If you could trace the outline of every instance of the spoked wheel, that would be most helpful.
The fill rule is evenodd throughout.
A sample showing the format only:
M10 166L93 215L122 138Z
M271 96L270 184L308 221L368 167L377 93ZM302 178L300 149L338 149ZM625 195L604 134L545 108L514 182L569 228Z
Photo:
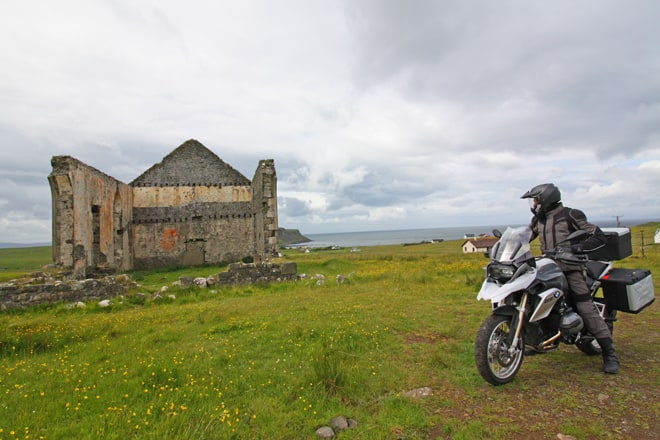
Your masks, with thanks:
M484 321L478 332L475 344L475 358L478 371L486 381L494 385L502 385L511 382L514 378L522 364L524 356L524 343L521 336L516 347L511 350L507 342L510 333L514 331L511 327L511 316L492 315Z

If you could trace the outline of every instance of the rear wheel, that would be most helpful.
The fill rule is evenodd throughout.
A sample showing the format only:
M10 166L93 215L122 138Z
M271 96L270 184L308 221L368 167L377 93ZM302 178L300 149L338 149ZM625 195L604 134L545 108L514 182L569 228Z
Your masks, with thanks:
M591 356L596 355L602 355L602 350L596 338L591 335L586 336L581 338L576 344L577 348L584 353ZM615 320L616 322L617 310L608 310L604 319L607 326L609 330L611 336L613 339L614 323Z
M576 344L577 348L584 353L591 356L598 355L602 354L602 350L597 340L592 336L583 336Z
M507 341L511 333L515 331L511 326L511 316L491 315L484 322L478 332L475 344L475 359L478 371L485 380L494 385L502 385L511 382L514 378L523 362L524 354L524 343L521 335L515 347L510 347Z

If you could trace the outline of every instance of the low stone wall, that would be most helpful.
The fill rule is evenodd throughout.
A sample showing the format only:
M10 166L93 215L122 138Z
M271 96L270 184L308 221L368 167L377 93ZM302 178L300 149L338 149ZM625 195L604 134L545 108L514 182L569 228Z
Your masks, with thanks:
M18 309L32 306L62 302L75 303L80 302L100 301L122 295L129 289L137 287L136 283L127 275L108 276L97 279L75 280L59 280L43 273L35 273L25 278L7 283L0 284L0 310ZM209 278L209 284L226 285L257 284L285 281L297 281L297 264L293 262L285 262L281 264L271 263L236 263L228 265L228 271ZM183 276L179 283L183 288L197 281Z
M98 301L124 294L127 289L136 286L127 275L119 275L115 276L108 276L101 279L72 280L66 281L57 280L53 281L47 277L38 276L13 282L0 284L0 310L19 309L44 304L50 304L60 302L81 302Z
M293 281L297 280L297 264L294 262L285 262L281 264L271 263L235 263L228 265L228 272L222 272L217 275L217 284L221 285L244 284L254 284L284 281Z

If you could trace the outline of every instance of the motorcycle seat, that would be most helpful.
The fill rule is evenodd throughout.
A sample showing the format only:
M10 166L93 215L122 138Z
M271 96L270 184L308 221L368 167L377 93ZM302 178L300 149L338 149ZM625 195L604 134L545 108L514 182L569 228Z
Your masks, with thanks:
M587 273L590 278L594 280L599 280L607 271L610 265L610 264L599 261L593 260L589 260L586 265Z

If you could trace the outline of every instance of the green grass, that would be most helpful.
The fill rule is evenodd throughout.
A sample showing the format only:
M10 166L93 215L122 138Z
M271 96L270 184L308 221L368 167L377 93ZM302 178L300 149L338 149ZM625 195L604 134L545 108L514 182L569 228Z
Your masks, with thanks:
M5 282L11 279L19 277L27 271L32 270L41 270L42 267L49 265L52 261L51 246L45 247L36 247L0 249L0 282Z
M343 250L303 253L287 251L284 259L298 262L298 273L325 275L323 286L311 279L261 286L180 290L170 285L180 276L212 275L226 268L214 267L133 273L142 286L107 310L91 305L83 309L67 309L64 305L0 314L0 438L138 438L142 439L187 438L195 439L314 438L315 430L339 414L359 420L359 428L339 434L344 439L474 438L555 438L559 432L580 438L643 438L643 433L658 428L660 377L657 349L660 339L657 324L660 313L656 304L637 315L622 315L615 328L615 340L622 362L622 374L611 378L600 373L600 361L565 345L553 354L526 358L518 377L510 385L494 388L483 381L474 367L473 344L477 329L489 312L490 304L475 300L487 259L480 255L461 255L459 241L413 246L379 246L353 253ZM660 274L658 246L646 246L643 258L637 242L641 229L634 229L634 254L618 266L648 268ZM6 250L0 250L0 266L13 257L17 270L33 271L45 264L40 256L7 257ZM134 293L155 291L167 284L177 299L157 302L149 299L142 304L129 300ZM434 394L418 401L405 396L405 391L430 386ZM644 225L647 242L658 224ZM334 281L337 274L349 276L343 284Z

